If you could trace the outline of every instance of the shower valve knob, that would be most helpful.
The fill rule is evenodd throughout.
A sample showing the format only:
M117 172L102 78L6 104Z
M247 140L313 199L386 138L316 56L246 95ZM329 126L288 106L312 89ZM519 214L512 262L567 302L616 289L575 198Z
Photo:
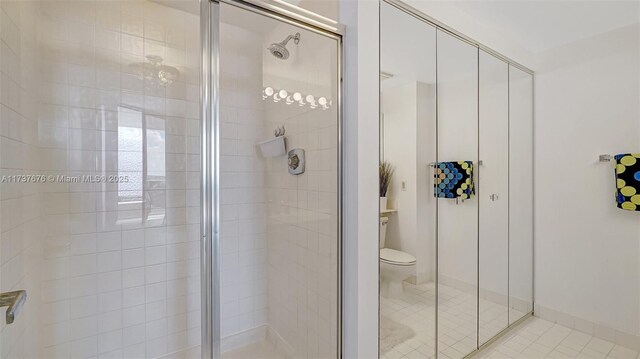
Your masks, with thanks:
M296 148L298 149L293 149L288 152L288 172L293 175L299 175L305 172L305 153L303 149Z
M294 155L288 159L288 161L289 167L295 170L298 167L299 163L299 157L296 155Z

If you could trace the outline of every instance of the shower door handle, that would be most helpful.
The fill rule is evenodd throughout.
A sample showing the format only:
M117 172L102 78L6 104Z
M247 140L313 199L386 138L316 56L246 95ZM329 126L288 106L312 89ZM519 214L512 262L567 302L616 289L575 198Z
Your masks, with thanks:
M27 298L27 294L25 290L18 290L16 291L0 293L0 307L8 307L6 311L6 324L12 324L15 318L22 307Z
M496 194L491 194L489 197L491 201L497 201L499 198L500 197Z

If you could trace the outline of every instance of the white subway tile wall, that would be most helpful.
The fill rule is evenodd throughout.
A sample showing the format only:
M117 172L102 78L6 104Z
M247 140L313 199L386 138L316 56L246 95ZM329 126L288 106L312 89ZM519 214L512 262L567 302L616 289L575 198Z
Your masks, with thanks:
M5 175L16 171L58 176L107 176L107 183L65 182L24 185L2 185L3 219L14 217L16 221L2 223L2 244L11 242L22 268L31 265L42 278L29 293L28 306L41 306L42 319L29 334L42 337L33 357L156 357L199 345L200 335L199 231L199 16L148 1L79 1L3 2L3 56L28 69L17 81L5 81L6 75L19 73L3 66L2 86L23 87L22 101L3 97L2 170ZM158 69L171 70L152 66L153 56L161 56L164 64L180 71L173 84L160 85ZM10 48L16 31L7 24L20 29L20 36L33 36L34 54ZM2 290L13 288L27 274L5 269L2 261ZM33 246L43 248L37 264L19 255ZM25 129L12 134L9 120L12 116ZM9 17L13 7L24 9L20 17ZM27 31L38 22L38 31ZM11 231L19 226L30 230ZM18 330L12 325L1 330ZM33 152L33 163L26 157ZM5 45L13 55L6 55Z
M2 2L0 174L38 174L67 177L36 184L1 183L0 289L27 289L30 296L19 320L10 327L0 323L1 357L41 357L54 358L99 357L139 358L196 356L200 337L199 226L199 23L197 15L143 0L119 1L80 1ZM292 62L274 63L265 46L296 29L278 24L261 33L223 23L221 37L226 49L221 55L221 163L222 337L268 326L281 347L298 357L333 357L337 346L338 225L337 218L337 108L326 110L263 102L260 93L266 84L336 100L336 49L334 41L304 31L305 51L292 50ZM287 172L286 156L267 160L257 152L256 143L273 136L273 128L285 124L288 148L303 148L307 154L306 173L295 177ZM174 66L180 73L173 84L159 85L157 69L171 72ZM115 176L118 182L96 183L74 179L83 176ZM154 56L163 57L162 65L154 65Z
M267 125L263 134L264 139L272 137L274 128L285 126L287 150L298 148L305 150L305 173L298 175L291 175L287 169L287 156L267 159L266 178L268 212L267 223L268 233L269 323L287 344L292 347L296 358L334 358L337 352L338 258L338 136L337 85L337 46L334 40L288 25L279 25L264 39L263 48L299 31L302 37L297 47L292 42L288 47L292 54L288 61L282 61L264 52L264 86L287 90L290 96L297 92L333 100L334 105L325 110L295 103L264 101L264 111Z

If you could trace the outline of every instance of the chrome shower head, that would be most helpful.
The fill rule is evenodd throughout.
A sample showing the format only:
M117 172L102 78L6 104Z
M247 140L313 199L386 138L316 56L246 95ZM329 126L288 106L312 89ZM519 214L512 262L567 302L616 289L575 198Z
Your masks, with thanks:
M289 35L286 39L281 42L277 43L273 43L267 48L273 56L279 59L284 60L288 59L290 55L289 51L286 47L287 44L292 38L297 46L300 40L300 33L296 33L295 35Z

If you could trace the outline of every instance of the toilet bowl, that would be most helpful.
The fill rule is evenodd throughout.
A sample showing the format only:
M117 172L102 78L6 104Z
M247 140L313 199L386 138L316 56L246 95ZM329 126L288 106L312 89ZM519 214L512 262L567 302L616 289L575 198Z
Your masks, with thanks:
M398 250L385 247L386 233L386 229L389 217L380 217L380 241L379 245L380 249L380 289L382 294L387 297L397 297L402 296L403 292L402 282L415 274L415 270L416 258L411 254Z

